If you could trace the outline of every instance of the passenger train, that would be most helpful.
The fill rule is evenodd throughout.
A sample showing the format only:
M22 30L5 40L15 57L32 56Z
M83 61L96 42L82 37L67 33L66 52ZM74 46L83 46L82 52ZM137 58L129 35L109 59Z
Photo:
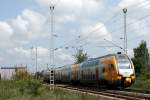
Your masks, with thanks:
M131 60L127 55L119 53L115 54L111 54L100 57L90 59L78 64L76 64L66 65L55 69L55 83L63 83L74 84L91 85L101 87L101 86L114 87L121 87L125 88L130 86L134 83L135 79L135 73L134 66Z

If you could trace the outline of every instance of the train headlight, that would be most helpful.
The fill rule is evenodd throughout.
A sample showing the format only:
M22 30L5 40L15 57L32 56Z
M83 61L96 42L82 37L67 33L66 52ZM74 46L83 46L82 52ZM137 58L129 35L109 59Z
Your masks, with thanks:
M117 79L118 78L120 81L122 79L122 75L118 75Z
M131 83L131 78L127 78L125 79L126 81L127 82Z
M133 73L131 76L132 81L133 80L135 79L135 75Z

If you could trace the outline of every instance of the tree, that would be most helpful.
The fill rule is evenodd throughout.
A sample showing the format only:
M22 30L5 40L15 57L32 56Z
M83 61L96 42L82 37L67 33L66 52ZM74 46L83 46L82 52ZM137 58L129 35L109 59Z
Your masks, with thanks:
M85 54L82 49L79 49L75 55L74 55L76 62L75 60L76 65L78 63L84 62L83 61L87 60L88 57L86 52Z
M135 68L136 73L139 74L141 72L141 68L148 67L149 65L149 59L150 61L148 50L146 41L144 41L142 40L140 44L137 48L134 48L134 58L132 58Z

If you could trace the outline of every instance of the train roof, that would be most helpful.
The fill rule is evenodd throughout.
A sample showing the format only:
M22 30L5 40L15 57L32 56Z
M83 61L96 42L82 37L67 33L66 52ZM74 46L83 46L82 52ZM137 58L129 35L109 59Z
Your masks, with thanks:
M125 54L120 53L119 51L118 53L114 53L114 54L108 54L108 55L104 55L104 56L96 57L96 58L91 58L85 61L86 62L87 61L97 60L97 59L104 58L104 57L108 57L108 56L125 55ZM127 56L127 55L126 56Z
M74 65L75 64L68 64L68 65L64 65L56 68L54 69L58 69L66 67L67 68L69 66Z
M110 54L106 55L94 58L90 58L84 62L89 61L96 60L102 58L110 56L115 56L117 54Z
M110 54L98 57L94 58L90 58L87 60L81 63L78 64L83 64L84 62L96 60L102 58L110 56L122 55L124 54L118 53L113 53L115 54ZM76 65L74 64L70 64L62 66L55 68L56 69L65 68L66 66L66 68L72 65Z

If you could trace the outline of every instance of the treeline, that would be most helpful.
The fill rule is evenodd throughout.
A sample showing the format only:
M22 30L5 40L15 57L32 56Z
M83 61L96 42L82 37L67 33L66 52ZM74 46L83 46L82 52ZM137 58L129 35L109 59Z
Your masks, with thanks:
M138 47L133 49L134 53L134 58L132 58L133 63L135 67L135 72L138 77L141 73L143 71L141 70L148 69L150 68L150 58L148 49L146 41L142 40Z
M146 89L150 89L150 57L146 41L141 41L141 42L138 47L133 49L134 53L134 58L132 58L133 63L135 68L136 77L137 77L135 82L132 86L131 88L135 88Z

